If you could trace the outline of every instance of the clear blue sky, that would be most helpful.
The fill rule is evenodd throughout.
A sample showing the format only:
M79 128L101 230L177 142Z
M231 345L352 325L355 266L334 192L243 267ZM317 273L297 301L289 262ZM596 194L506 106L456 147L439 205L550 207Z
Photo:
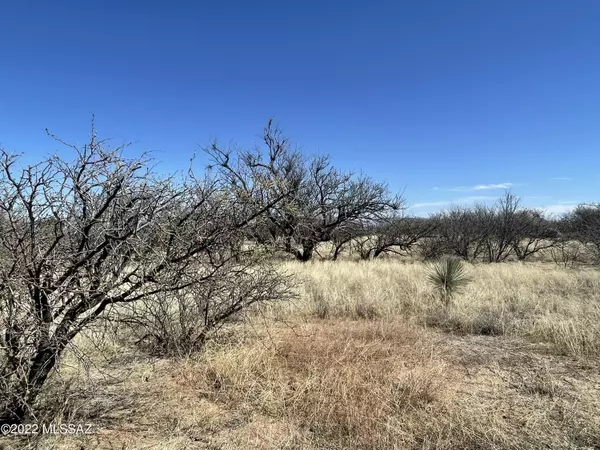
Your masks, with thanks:
M87 136L91 112L95 112L100 135L114 137L116 143L136 141L135 151L154 150L166 171L184 167L193 151L213 138L251 145L270 116L309 153L329 153L339 167L358 170L388 181L395 190L403 189L416 214L424 214L448 204L498 196L507 185L530 206L543 206L558 212L569 208L573 202L600 201L600 0L554 0L294 1L36 1L16 0L0 4L0 143L9 151L22 152L32 159L60 148L43 133L46 126L67 141L83 142Z

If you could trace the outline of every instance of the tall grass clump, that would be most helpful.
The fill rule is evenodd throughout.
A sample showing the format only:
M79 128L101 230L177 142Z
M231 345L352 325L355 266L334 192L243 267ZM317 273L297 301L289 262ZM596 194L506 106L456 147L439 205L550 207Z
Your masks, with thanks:
M431 265L429 269L428 280L439 295L441 300L445 307L448 307L452 302L453 297L471 281L466 269L465 263L461 259L448 257L441 260Z

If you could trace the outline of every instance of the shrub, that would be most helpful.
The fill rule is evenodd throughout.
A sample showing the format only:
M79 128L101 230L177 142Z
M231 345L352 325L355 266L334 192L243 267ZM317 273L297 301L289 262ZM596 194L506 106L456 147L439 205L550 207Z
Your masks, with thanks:
M276 268L264 265L251 271L240 262L236 263L229 261L227 270L223 271L220 277L213 279L208 285L182 290L175 293L163 293L126 306L124 315L119 318L119 323L123 325L129 336L133 336L137 347L149 354L163 356L186 356L202 348L212 332L219 329L224 323L235 321L250 307L273 300L281 301L289 298L293 295L282 275L277 274Z
M23 166L19 158L0 149L0 246L0 372L0 424L22 422L33 414L37 399L52 371L56 369L65 350L77 336L120 306L197 291L205 293L216 286L219 292L200 305L199 329L194 329L194 340L200 342L207 329L216 327L233 314L257 301L280 298L281 274L274 270L259 252L243 249L240 245L261 222L266 222L266 212L292 193L295 188L264 169L263 158L274 164L278 155L272 149L268 156L255 155L252 172L236 172L228 164L238 167L236 154L211 152L217 172L197 178L191 169L178 180L153 172L154 162L147 156L132 160L125 157L122 148L111 149L106 142L98 139L92 126L91 140L83 147L68 145L74 152L72 160L54 154L35 165ZM238 187L242 179L244 185L277 185L279 190L273 198L245 197ZM222 289L222 280L228 280L236 295L225 298L232 290Z
M566 241L562 241L557 243L555 247L551 249L551 255L554 262L559 265L566 268L570 268L574 266L579 260L581 256L582 250L582 245L578 242Z
M503 335L506 330L499 311L486 309L480 312L473 320L471 326L471 333L476 335L497 336Z
M469 283L471 279L467 274L465 263L461 260L457 258L452 258L448 257L432 265L429 270L428 277L429 282L438 293L442 302L446 307L450 305L453 296Z

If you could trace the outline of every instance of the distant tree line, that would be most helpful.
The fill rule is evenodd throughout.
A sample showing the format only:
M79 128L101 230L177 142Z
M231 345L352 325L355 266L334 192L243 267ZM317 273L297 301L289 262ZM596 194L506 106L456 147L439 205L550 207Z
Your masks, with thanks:
M592 263L600 263L600 205L579 205L571 212L558 217L547 217L541 209L522 207L520 199L508 191L493 205L478 204L468 207L454 207L432 215L426 221L430 226L431 233L418 244L421 256L426 259L434 259L444 255L450 255L469 261L479 261L491 263L512 260L524 261L543 251L549 252L556 260L577 257L572 253L568 255L563 251L575 242L585 247ZM562 258L557 257L562 250Z
M456 206L424 218L407 215L407 203L401 195L393 194L386 185L367 176L337 169L326 156L309 157L296 150L274 125L269 122L263 137L270 156L267 164L258 166L264 175L292 189L292 193L266 210L265 218L251 234L258 244L289 255L299 261L306 262L317 256L323 259L337 260L341 255L351 253L364 260L390 255L417 255L424 259L435 259L447 254L469 261L500 262L511 260L524 261L543 251L551 252L556 259L575 258L568 250L570 242L577 241L585 246L595 262L600 262L600 207L596 205L580 205L572 212L557 218L548 217L543 210L524 207L514 194L507 192L492 205L478 204L465 207ZM256 198L264 202L279 196L281 186L257 182L256 164L261 156L259 151L242 151L235 167L231 163L230 152L214 144L208 150L215 158L240 200Z
M412 216L401 213L390 215L368 223L358 222L335 233L332 238L333 253L331 259L337 259L343 251L355 252L361 260L371 259L386 255L412 255L428 260L449 256L457 257L467 261L495 263L511 260L525 261L544 251L558 263L568 265L574 263L581 254L581 248L585 248L588 263L600 264L600 204L580 204L573 211L557 217L550 217L540 209L523 207L519 198L510 192L507 192L492 205L476 204L469 206L454 206L425 218Z
M385 183L376 181L367 176L337 169L326 156L308 157L292 147L290 141L270 122L263 137L270 156L267 165L258 165L265 175L285 186L293 186L293 192L265 212L265 219L251 234L256 243L286 254L304 263L316 257L337 260L341 255L351 253L364 260L372 259L387 255L416 255L426 259L435 259L447 254L470 261L499 262L510 260L524 261L543 251L565 250L570 242L577 241L586 246L596 262L600 262L600 207L596 205L580 205L572 212L556 219L546 216L543 210L523 207L519 198L507 191L494 205L477 204L466 207L453 207L425 218L407 215L407 202L400 194L393 194ZM280 186L257 182L256 163L261 156L258 150L241 152L236 167L231 164L230 152L214 144L207 150L213 155L240 199L257 198L265 202L279 195ZM563 258L575 256L563 252Z

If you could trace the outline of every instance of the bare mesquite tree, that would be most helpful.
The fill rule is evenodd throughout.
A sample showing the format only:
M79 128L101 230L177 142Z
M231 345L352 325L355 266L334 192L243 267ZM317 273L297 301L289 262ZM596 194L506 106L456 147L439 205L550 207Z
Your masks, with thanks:
M203 282L175 292L162 292L154 296L126 305L115 318L120 328L135 339L134 344L146 352L160 356L185 356L195 351L204 344L210 333L217 331L230 320L235 320L240 313L255 305L274 300L285 300L293 295L284 275L277 274L272 265L268 265L263 255L247 251L235 258L230 258L226 249L223 254L216 256L221 259L223 266L217 275Z
M386 184L377 182L366 176L343 172L332 166L328 156L306 158L292 148L289 141L271 121L264 131L264 139L269 155L269 163L257 167L255 163L256 152L245 152L240 159L241 166L233 167L229 161L229 152L220 148L215 143L210 150L222 166L231 169L230 178L242 197L268 199L278 195L280 187L276 185L272 186L262 186L258 189L247 185L244 177L239 177L240 173L250 177L259 169L262 175L284 181L286 185L295 186L294 195L288 197L268 210L267 215L270 224L268 228L271 243L277 245L300 261L307 261L311 259L318 244L331 241L334 235L356 228L359 224L377 220L402 207L402 200L400 196L391 195Z
M552 248L556 244L558 236L556 228L552 222L545 218L542 211L523 207L521 203L521 199L510 192L506 192L495 204L489 207L479 205L474 208L474 213L477 217L482 231L481 237L484 249L484 259L488 262L502 262L513 256L522 261L543 250Z
M479 206L475 208L475 213L478 217L483 231L482 238L485 251L485 258L487 262L501 262L514 255L519 260L524 260L543 250L552 248L556 244L557 232L550 221L546 219L541 211L522 207L520 198L507 191L492 207Z
M74 159L52 156L35 165L21 167L17 156L0 151L0 361L0 423L21 422L31 414L37 396L66 348L80 332L90 326L116 305L127 305L146 300L167 301L169 295L182 296L202 292L196 311L202 314L200 330L189 339L201 341L206 331L253 302L276 299L285 291L281 277L267 262L231 242L240 242L280 202L293 192L294 187L279 179L277 172L261 168L270 164L259 157L240 165L246 172L236 173L234 154L215 162L222 171L198 178L190 171L179 178L158 176L153 170L149 158L127 159L122 148L110 149L105 141L97 140L94 130L89 143L82 147L70 146ZM230 177L245 179L246 186L232 185Z
M356 246L361 259L365 260L378 257L385 254L409 255L417 245L425 239L431 237L435 231L436 227L436 222L423 218L404 215L400 215L382 220L365 230L364 235L361 239L356 239Z
M558 232L554 223L543 216L542 211L522 207L521 200L510 192L506 192L495 204L489 206L480 204L469 207L456 207L433 216L430 220L437 224L433 239L424 240L423 245L426 256L437 257L446 254L459 257L466 260L482 260L488 262L501 262L513 257L519 260L524 260L543 250L552 248L557 244Z
M480 219L471 208L455 206L444 211L432 215L429 220L432 221L435 227L435 232L432 237L425 239L420 242L421 252L426 259L435 259L445 255L453 256L461 258L465 260L475 260L480 257L484 249L482 239L484 232Z
M531 256L544 250L552 249L558 245L560 241L560 236L555 222L545 217L541 211L534 209L522 209L515 220L518 222L517 231L513 240L513 250L518 260L522 261L527 259Z
M305 261L310 259L318 243L331 241L335 232L350 231L360 226L364 227L385 218L401 208L403 203L401 197L390 195L386 184L376 182L366 176L342 172L331 166L327 158L316 158L311 164L304 184L301 188L293 206L296 213L295 233L285 237L287 242L293 238L301 246L296 252L297 259Z
M577 240L584 244L591 252L594 262L600 263L600 204L581 204L570 213L566 214L561 220L561 227L564 240Z
M332 233L331 238L332 247L330 255L330 260L337 261L344 251L349 251L351 252L355 250L357 241L364 238L367 232L367 227L363 224L357 221L346 224L344 227L339 227Z

